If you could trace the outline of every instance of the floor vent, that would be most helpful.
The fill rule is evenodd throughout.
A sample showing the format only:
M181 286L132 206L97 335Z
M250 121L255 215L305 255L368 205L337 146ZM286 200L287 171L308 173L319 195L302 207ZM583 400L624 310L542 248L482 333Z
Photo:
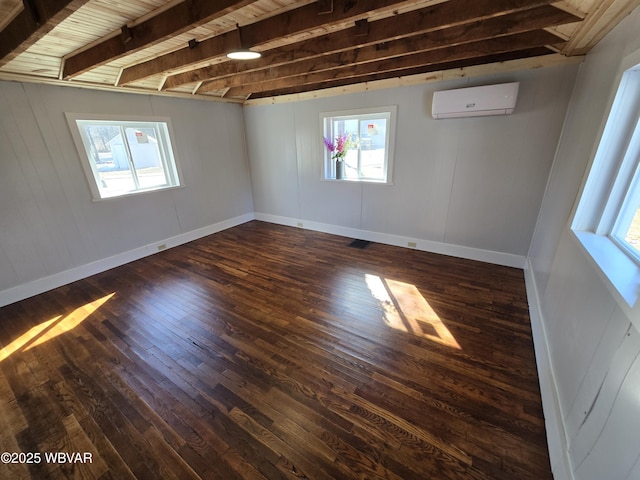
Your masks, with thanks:
M357 239L352 241L349 245L351 247L357 248L359 249L363 249L369 246L371 242L364 240Z

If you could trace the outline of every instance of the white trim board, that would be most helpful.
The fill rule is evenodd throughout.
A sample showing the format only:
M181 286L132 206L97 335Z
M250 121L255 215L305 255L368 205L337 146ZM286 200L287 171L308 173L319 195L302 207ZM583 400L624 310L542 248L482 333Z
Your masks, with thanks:
M254 214L249 213L198 229L187 232L115 255L80 266L46 277L35 280L0 292L0 307L31 297L76 281L108 270L145 257L157 253L165 248L159 249L159 244L171 248L219 232L255 219Z
M558 391L551 360L538 291L530 259L527 259L524 271L527 296L528 300L531 326L545 422L548 447L552 471L555 480L574 480L568 449L564 419L558 397Z
M299 219L255 212L255 218L262 221L312 230L346 237L359 239L396 246L472 260L480 261L499 265L524 269L526 264L526 257L517 255L486 250L420 239L406 237L384 233L357 229ZM415 243L415 246L408 247L409 242Z
M49 276L16 286L0 292L0 307L34 296L70 283L145 257L158 252L158 246L163 244L170 248L210 235L255 219L271 223L303 228L346 237L355 238L396 246L430 252L517 268L525 268L526 258L522 256L443 243L345 227L260 213L249 213L205 227L162 240L102 259ZM416 247L408 247L409 242L415 243Z

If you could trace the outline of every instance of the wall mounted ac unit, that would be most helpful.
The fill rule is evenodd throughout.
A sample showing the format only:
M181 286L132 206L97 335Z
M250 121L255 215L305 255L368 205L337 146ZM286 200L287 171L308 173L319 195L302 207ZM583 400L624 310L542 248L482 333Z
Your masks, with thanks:
M432 106L432 117L437 119L511 114L515 108L519 86L519 82L507 83L434 92Z

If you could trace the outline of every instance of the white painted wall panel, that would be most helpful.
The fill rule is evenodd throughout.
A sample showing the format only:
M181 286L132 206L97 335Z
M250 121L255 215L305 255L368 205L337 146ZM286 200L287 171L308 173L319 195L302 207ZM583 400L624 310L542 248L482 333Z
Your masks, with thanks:
M613 310L610 315L601 315L603 332L601 336L593 339L597 342L597 348L589 361L584 363L584 373L581 377L579 389L567 409L566 419L567 433L570 439L578 438L580 429L594 406L594 401L598 396L607 377L610 367L609 361L620 348L623 342L629 334L630 324L623 311L616 306L612 306ZM613 303L610 298L607 304Z
M295 142L290 141L295 130L294 119L285 106L276 105L271 107L258 107L251 109L252 115L247 115L246 108L244 114L248 153L251 160L251 170L252 188L255 205L260 205L261 211L296 218L300 218L300 209L298 199L298 167Z
M640 431L640 416L636 415L629 417L628 412L637 409L640 396L640 357L636 354L635 360L629 369L625 379L608 414L607 421L596 442L590 454L576 469L576 477L588 480L598 480L604 478L610 478L610 467L600 460L604 456L611 456L616 463L616 471L620 473L620 478L630 479L639 478L635 476L630 476L638 457L638 431Z
M571 443L570 450L577 478L605 478L605 476L593 476L596 463L602 462L602 457L611 456L610 462L615 460L615 471L621 476L629 471L638 453L638 443L631 440L637 438L640 416L636 415L629 416L628 413L640 405L637 397L629 404L626 398L630 392L637 391L639 378L638 373L638 358L640 354L640 335L635 329L631 329L621 345L614 353L601 389L594 401L593 407L580 429L580 433ZM595 471L611 471L611 465L603 465ZM616 417L627 415L627 421L621 425ZM632 442L632 452L624 452L627 442Z
M607 116L617 85L616 75L621 61L627 54L640 48L640 10L636 9L589 54L579 73L531 244L530 259L540 304L554 379L546 379L547 387L555 391L560 404L559 413L566 434L564 447L572 472L562 479L572 476L577 480L616 479L627 480L640 478L638 433L640 428L640 335L617 303L594 266L569 231L570 217Z
M581 382L588 370L591 360L595 354L608 322L616 308L616 304L607 291L599 289L602 284L599 276L583 275L589 267L588 260L581 251L574 248L570 241L559 252L557 264L547 290L549 301L555 308L552 314L548 316L547 335L551 338L566 338L572 341L565 343L552 343L551 348L557 378L561 380L562 384L560 399L564 410L568 412L576 397ZM584 321L588 318L594 318L598 321Z
M511 190L511 183L517 179L518 139L519 117L504 116L457 120L458 149L445 237L445 243L462 244L469 242L480 248L501 251L503 241L501 237L509 220L516 220L509 224L510 228L526 228L526 224L521 216L530 214L526 209L517 208L521 201ZM482 129L474 123L478 120L482 120ZM514 218L508 218L511 211Z
M246 107L245 112L256 213L293 218L343 227L523 256L527 252L577 69L575 65L473 79L476 85L520 80L521 104L512 116L441 120L434 120L430 113L432 93L436 90L470 85L466 79L426 85L375 91L286 104ZM382 185L324 181L321 177L323 146L320 136L320 113L397 104L396 147L392 185Z
M287 137L282 140L286 143L294 143L296 147L297 178L298 190L298 203L301 218L311 220L322 223L356 228L360 228L362 224L361 219L362 189L356 186L342 182L331 182L320 180L322 173L322 154L324 147L320 134L319 112L304 103L295 106L293 111L289 110L286 114L293 118L292 129L287 132ZM245 109L245 115L252 110ZM327 202L327 195L331 200Z
M238 105L123 94L8 82L0 82L0 292L74 269L177 236L253 212L249 167L245 141L242 108ZM159 116L170 116L173 125L175 146L183 172L184 188L93 202L65 117L64 112Z
M395 163L395 185L402 188L383 188L376 186L365 187L364 219L372 230L397 232L411 237L428 239L443 243L454 172L456 167L456 162L451 160L457 157L458 143L451 140L451 121L434 122L429 119L432 92L433 88L421 90L414 102L404 102L399 112L400 125L397 132L396 159L416 159L410 162L400 160ZM403 211L402 215L391 215L381 216L376 213L387 209L397 212ZM454 87L457 82L440 83L439 88ZM410 218L415 218L416 222L406 222Z
M40 174L46 167L50 160L39 136L30 137L33 125L29 123L29 106L20 89L14 87L0 97L0 111L5 112L9 118L3 118L1 139L2 143L1 187L3 220L0 232L5 251L12 262L16 276L11 281L22 282L35 275L38 271L55 268L58 256L51 244L45 226L49 221L39 213L39 203L47 203L43 193L47 186L47 180L43 181Z
M186 100L179 102L163 97L152 97L152 107L154 115L171 117L175 135L178 140L178 153L183 164L187 161L188 171L182 171L186 189L175 191L174 196L177 202L178 214L176 218L179 222L181 230L188 231L253 211L249 169L244 132L242 109L235 105ZM195 154L199 161L192 162L184 156L190 157ZM211 208L202 208L201 201Z
M68 265L81 265L91 261L94 248L91 230L82 228L90 220L88 211L77 204L73 199L82 198L89 194L89 186L81 168L76 150L70 135L66 120L61 115L61 110L65 104L71 102L74 98L71 92L58 89L52 99L53 91L29 85L3 84L3 89L12 88L16 89L13 93L17 96L25 96L29 101L29 107L25 111L31 111L35 124L29 129L30 135L40 136L47 147L54 172L45 184L49 194L47 208L57 212L51 217L61 232L60 244L65 246L69 252ZM79 100L84 104L89 102L88 92L82 92L83 96ZM57 109L53 103L58 101L62 102Z
M634 465L626 478L627 480L631 480L635 479L640 478L640 454L639 454Z

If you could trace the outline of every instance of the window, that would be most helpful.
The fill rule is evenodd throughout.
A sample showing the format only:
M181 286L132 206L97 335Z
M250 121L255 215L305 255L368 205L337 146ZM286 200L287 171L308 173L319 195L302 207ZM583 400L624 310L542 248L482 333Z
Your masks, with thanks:
M380 183L391 183L395 129L396 106L341 112L321 113L322 137L335 144L337 138L345 136L350 139L344 157L343 165L335 161L335 156L328 148L324 148L323 175L324 179L356 181Z
M174 155L171 140L169 118L120 118L67 114L67 119L87 176L94 200L120 196L167 188L180 186L179 171Z
M640 305L638 301L640 290L640 56L639 51L625 59L618 88L571 226L574 234L606 279L615 296L624 302L619 302L632 319L637 317L640 323Z

